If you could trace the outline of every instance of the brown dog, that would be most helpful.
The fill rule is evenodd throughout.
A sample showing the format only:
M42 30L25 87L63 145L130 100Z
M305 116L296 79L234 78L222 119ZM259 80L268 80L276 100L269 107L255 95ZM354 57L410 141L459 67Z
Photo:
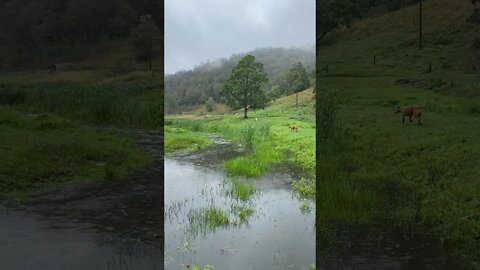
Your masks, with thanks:
M412 117L416 117L414 118L418 119L418 125L423 125L421 120L421 116L423 108L423 107L416 105L409 105L411 106L406 106L402 107L398 106L397 107L394 113L394 114L401 113L402 117L402 122L404 125L405 119L405 117L408 116L410 122L413 122Z
M294 131L298 132L298 128L299 126L295 124L294 125L290 125L289 127L291 131L292 131L296 130Z

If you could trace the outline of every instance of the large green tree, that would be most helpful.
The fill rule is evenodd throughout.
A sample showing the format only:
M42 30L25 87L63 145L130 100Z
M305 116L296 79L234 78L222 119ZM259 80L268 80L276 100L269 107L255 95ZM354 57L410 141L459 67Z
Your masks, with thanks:
M229 78L224 83L222 93L227 98L227 104L234 109L243 108L244 110L244 118L248 118L247 112L250 107L264 107L267 100L265 93L262 89L263 85L269 81L267 75L264 71L263 64L256 61L255 57L251 55L245 55L233 69Z
M298 106L298 93L306 89L310 86L310 83L309 78L307 72L301 62L296 62L298 63L293 64L290 70L289 71L287 78L289 86L290 91L294 93L296 93L296 106Z

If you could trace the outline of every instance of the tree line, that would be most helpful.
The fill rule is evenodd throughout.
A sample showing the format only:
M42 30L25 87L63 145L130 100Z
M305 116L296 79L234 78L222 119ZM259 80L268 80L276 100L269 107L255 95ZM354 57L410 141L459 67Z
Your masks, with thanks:
M350 28L352 23L356 19L361 19L373 8L379 8L384 10L384 12L390 12L419 2L422 0L324 0L318 2L316 7L318 11L317 14L320 14L319 21L320 21L319 28L319 40L321 40L329 33L339 27L346 27Z
M255 99L257 107L260 107L270 100L273 100L283 95L287 95L295 93L299 89L303 90L308 87L305 82L306 79L309 85L313 85L315 80L315 52L313 47L309 50L294 48L264 48L254 50L245 54L236 54L227 59L223 58L213 62L204 63L191 70L186 71L182 70L174 74L166 75L165 80L165 109L166 113L175 113L190 109L195 106L213 102L208 100L212 98L215 103L230 103L231 107L240 108L245 104L236 104L241 106L235 106L234 100L228 100L226 95L222 95L222 91L224 84L231 75L234 67L238 65L241 59L248 55L254 56L256 62L262 63L262 69L268 78L261 87L261 95L256 95Z
M145 59L146 44L138 39L145 39L149 36L158 34L158 26L163 25L163 1L153 0L2 0L0 6L0 66L25 67L31 64L32 54L45 54L45 60L54 59L60 48L68 48L64 61L70 60L67 55L74 55L75 50L82 47L92 47L113 39L130 37L134 40L132 45L136 50L137 58ZM82 58L81 54L77 57Z

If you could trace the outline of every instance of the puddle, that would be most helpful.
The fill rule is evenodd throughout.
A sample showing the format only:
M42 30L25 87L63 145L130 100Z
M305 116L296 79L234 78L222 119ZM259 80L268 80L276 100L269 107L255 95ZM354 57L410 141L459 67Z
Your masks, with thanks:
M137 138L140 145L154 157L154 164L149 168L133 174L128 180L98 184L94 183L71 186L51 190L39 191L29 197L26 203L0 207L0 257L2 269L46 269L50 270L81 269L163 269L163 258L162 201L160 196L163 189L161 175L163 171L162 146L163 137L160 132L135 130L126 130Z
M165 269L181 269L188 265L198 264L202 266L211 265L218 269L242 270L255 269L309 269L309 265L315 264L315 207L310 203L311 211L302 213L300 209L301 202L292 195L291 186L292 178L286 173L270 175L256 179L246 181L254 186L257 191L248 201L243 202L229 196L226 191L231 180L226 176L221 167L221 162L242 152L236 145L214 140L215 144L197 152L165 159ZM235 221L231 224L213 228L197 222L195 215L210 206L224 210ZM243 221L239 220L231 213L231 209L243 205L253 210L253 214Z

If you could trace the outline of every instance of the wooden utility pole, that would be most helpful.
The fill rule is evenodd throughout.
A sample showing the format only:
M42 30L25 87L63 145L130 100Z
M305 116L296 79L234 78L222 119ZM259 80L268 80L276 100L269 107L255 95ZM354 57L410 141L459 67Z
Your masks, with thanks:
M423 18L422 14L423 6L423 0L420 0L419 5L419 49L422 50L422 30Z
M152 71L152 38L150 38L149 41L149 71Z

